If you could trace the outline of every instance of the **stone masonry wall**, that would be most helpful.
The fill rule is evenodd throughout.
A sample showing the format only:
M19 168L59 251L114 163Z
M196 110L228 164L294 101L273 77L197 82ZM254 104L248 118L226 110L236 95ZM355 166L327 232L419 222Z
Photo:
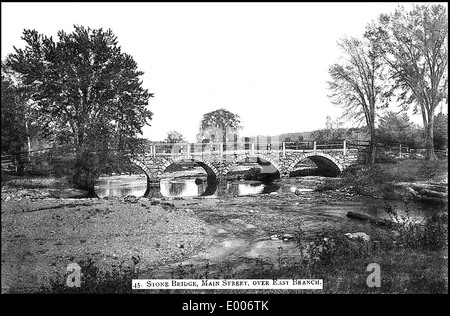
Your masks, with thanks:
M189 160L197 162L204 168L209 175L214 175L217 179L221 179L230 171L231 167L243 161L247 158L259 158L270 162L280 173L281 177L288 177L289 173L293 171L296 164L309 157L319 157L323 160L328 162L342 171L350 165L357 163L358 159L358 149L348 149L344 155L343 150L301 151L286 151L284 157L281 151L259 151L252 154L248 153L244 154L225 153L221 155L213 153L189 155L160 155L154 156L148 155L131 160L145 172L150 179L155 180L159 178L168 166L182 160Z

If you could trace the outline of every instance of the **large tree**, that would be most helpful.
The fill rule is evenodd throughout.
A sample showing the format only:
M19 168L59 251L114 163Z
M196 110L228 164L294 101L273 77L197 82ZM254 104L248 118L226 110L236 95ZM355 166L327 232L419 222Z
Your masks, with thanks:
M376 136L375 131L376 109L382 106L382 84L383 68L377 45L373 40L370 33L366 33L363 39L351 38L345 38L338 42L343 54L341 62L332 65L329 69L329 73L332 79L329 83L329 88L331 92L329 96L333 104L342 106L345 110L345 116L360 123L364 122L370 133L371 145L370 162L374 163L375 157Z
M198 141L210 140L212 142L221 142L225 143L234 141L237 137L239 129L241 128L240 123L240 117L236 114L235 114L222 108L217 110L204 114L200 124L200 133L197 135Z
M32 91L30 96L33 113L45 136L73 150L75 154L75 170L73 179L76 186L92 190L95 177L100 173L103 162L108 160L109 153L114 149L121 153L133 148L134 141L151 118L152 114L147 108L149 98L153 96L143 87L140 78L143 73L137 69L137 65L132 56L122 52L112 31L100 29L95 30L76 25L72 33L58 31L58 42L34 30L24 30L22 38L26 43L25 49L15 49L15 53L7 56L6 65L21 75L22 84Z
M448 20L446 8L442 5L422 5L413 7L412 11L406 11L403 7L399 7L393 14L388 15L384 14L379 17L377 24L372 25L373 33L377 35L380 46L383 52L384 60L388 64L395 83L391 92L400 91L398 98L402 106L406 108L413 105L416 112L420 109L425 130L428 159L432 160L436 159L433 142L433 131L435 112L436 107L442 102L448 98Z
M176 131L169 131L165 140L165 142L170 143L178 143L185 142L184 138L182 134Z

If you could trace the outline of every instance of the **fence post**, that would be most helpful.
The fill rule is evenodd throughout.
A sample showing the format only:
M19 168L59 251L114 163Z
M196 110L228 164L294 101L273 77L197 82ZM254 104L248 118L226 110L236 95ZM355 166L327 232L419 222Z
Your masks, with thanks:
M220 146L219 150L221 157L223 154L223 143L222 142L218 145Z
M254 155L254 148L255 150L254 142L252 142L251 145L251 155Z
M282 145L282 152L283 158L286 157L286 151L285 142L283 142Z
M191 154L191 148L190 143L187 143L187 157L189 158Z
M401 142L399 146L400 154L400 158L402 158L402 146Z
M316 141L314 141L313 144L313 150L316 151Z
M344 140L343 143L343 154L346 155L346 140Z

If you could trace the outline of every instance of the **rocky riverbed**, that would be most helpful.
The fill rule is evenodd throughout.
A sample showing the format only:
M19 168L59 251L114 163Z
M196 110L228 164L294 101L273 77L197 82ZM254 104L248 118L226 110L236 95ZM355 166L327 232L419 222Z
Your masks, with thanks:
M270 268L282 263L295 262L300 256L298 244L299 238L306 241L324 238L331 232L341 235L361 233L376 241L391 231L367 221L356 220L346 216L349 210L379 218L390 219L384 211L385 200L358 196L344 190L317 192L313 190L323 182L318 176L278 181L280 189L273 193L241 197L211 198L205 197L181 198L83 198L83 193L63 186L59 188L36 188L36 183L22 186L17 182L2 187L2 292L33 292L47 286L55 275L65 276L68 263L91 260L97 266L106 271L115 267L128 267L137 271L140 278L171 278L180 273L180 266L191 267L192 277L201 277L207 272L210 278L228 276L243 277L257 266ZM412 215L422 216L422 209ZM396 204L401 209L401 201Z

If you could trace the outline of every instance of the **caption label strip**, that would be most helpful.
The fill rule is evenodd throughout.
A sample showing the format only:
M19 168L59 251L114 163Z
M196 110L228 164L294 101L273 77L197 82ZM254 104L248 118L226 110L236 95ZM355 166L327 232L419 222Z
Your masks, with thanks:
M231 280L221 279L214 280L182 279L132 279L132 289L148 289L152 290L169 289L177 290L184 289L247 289L251 290L256 289L298 289L321 290L323 289L323 279L235 279Z

